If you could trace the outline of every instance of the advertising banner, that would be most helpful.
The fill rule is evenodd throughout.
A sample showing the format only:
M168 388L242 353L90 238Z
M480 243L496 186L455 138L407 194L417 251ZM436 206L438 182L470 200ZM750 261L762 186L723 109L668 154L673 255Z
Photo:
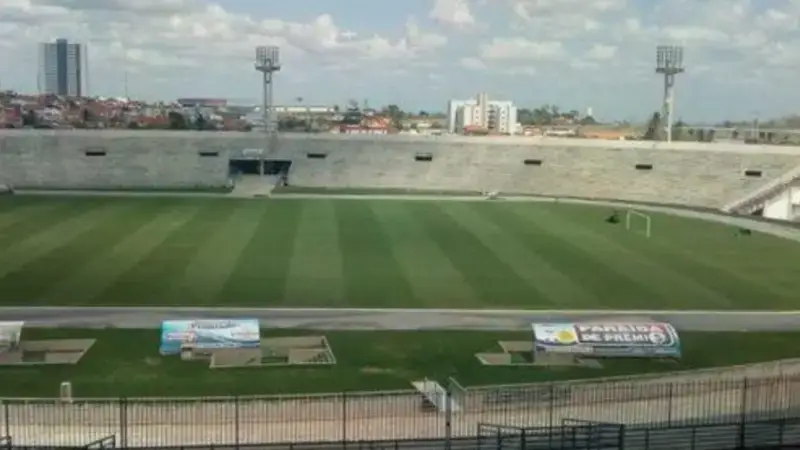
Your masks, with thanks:
M599 357L681 357L681 346L677 331L669 323L651 322L604 322L602 323L559 323L533 324L534 344L535 351L554 353L567 353Z
M201 320L171 320L162 322L161 331L160 354L165 355L175 355L179 354L184 343L191 343L197 349L259 348L260 344L260 328L258 319L203 319Z
M0 350L16 348L19 344L21 337L22 329L25 323L19 320L18 322L0 322Z

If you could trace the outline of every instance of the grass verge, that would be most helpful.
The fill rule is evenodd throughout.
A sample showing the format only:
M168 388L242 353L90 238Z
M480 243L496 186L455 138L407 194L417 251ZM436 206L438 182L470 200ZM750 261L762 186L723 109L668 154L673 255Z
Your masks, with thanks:
M91 330L25 329L24 339L63 338L97 338L97 342L77 366L0 367L0 397L52 397L58 395L59 383L71 380L76 397L143 396L192 396L305 393L410 388L410 381L426 378L441 380L451 375L466 386L550 381L692 369L759 362L799 356L800 333L712 333L686 332L681 334L685 355L680 363L669 363L650 360L619 360L606 362L603 369L569 368L548 369L528 367L487 367L480 364L473 354L495 349L497 340L523 340L531 337L527 332L424 331L338 331L325 333L337 358L337 364L329 367L281 368L209 369L206 362L182 362L178 357L161 357L158 353L158 332L154 330ZM264 336L309 335L320 331L265 331Z

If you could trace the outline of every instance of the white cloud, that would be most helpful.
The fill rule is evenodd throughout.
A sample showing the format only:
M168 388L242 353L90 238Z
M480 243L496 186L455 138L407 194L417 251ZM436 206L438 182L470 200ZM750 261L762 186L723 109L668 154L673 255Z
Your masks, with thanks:
M617 48L616 46L600 44L594 44L591 49L587 53L587 58L595 60L606 60L611 59L615 57L617 53Z
M405 42L410 50L424 52L435 50L446 45L448 41L447 37L439 34L422 31L414 18L409 18L406 24L405 33Z
M528 20L532 20L546 16L550 16L557 14L592 16L601 13L623 10L627 4L627 0L511 0L513 11L521 18Z
M429 17L439 22L459 27L469 26L474 25L476 21L469 4L466 0L434 0L432 8L429 13Z
M793 31L798 29L798 20L797 13L770 8L757 17L756 18L755 22L758 27L765 30L776 31Z
M485 59L508 60L528 60L557 59L564 56L564 48L561 42L555 41L533 41L522 38L495 38L490 42L482 46L480 50L480 56Z
M91 44L100 55L112 55L111 46L125 47L131 63L145 63L149 59L161 60L166 66L171 59L178 66L185 66L187 60L210 62L234 58L244 61L251 60L256 45L280 45L287 56L309 56L323 60L347 58L373 60L412 58L425 51L442 47L447 41L443 36L423 31L413 21L409 21L401 38L393 40L378 34L362 36L353 31L340 28L330 14L323 13L308 22L292 22L274 18L263 19L228 11L218 4L208 4L193 0L5 0L0 6L0 25L7 27L14 25L26 27L23 34L17 35L18 47L31 49L36 42L66 35L71 40ZM140 59L136 55L148 55Z
M489 67L480 59L476 57L465 57L460 60L460 65L468 69L475 70L485 70Z

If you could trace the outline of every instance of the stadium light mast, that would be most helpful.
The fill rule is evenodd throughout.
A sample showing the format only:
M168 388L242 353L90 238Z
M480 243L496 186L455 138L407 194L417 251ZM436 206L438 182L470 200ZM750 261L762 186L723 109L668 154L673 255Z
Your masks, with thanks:
M659 45L656 50L656 73L664 75L664 95L662 109L662 123L665 127L664 129L667 142L672 142L673 109L674 107L674 90L675 76L685 71L683 64L683 47L679 46L675 46Z
M258 46L256 50L255 69L263 74L263 100L262 104L265 133L266 137L265 148L261 153L260 160L260 174L264 176L264 152L272 150L277 139L277 127L274 118L273 111L273 91L272 78L274 73L281 70L279 46Z

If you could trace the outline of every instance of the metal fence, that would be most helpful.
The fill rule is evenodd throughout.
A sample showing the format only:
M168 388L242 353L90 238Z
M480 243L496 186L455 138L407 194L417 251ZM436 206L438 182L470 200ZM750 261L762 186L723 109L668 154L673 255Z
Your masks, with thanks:
M477 423L491 423L514 427L559 427L567 419L575 421L593 421L660 428L773 420L796 416L800 410L800 375L783 375L743 378L711 373L706 378L671 381L652 379L446 389L447 401L431 401L415 390L372 393L343 393L328 395L161 399L145 398L85 399L65 402L49 399L0 399L0 436L10 436L16 446L83 446L114 435L119 447L224 446L310 442L340 443L378 440L431 439L452 440L475 436Z
M618 450L711 450L732 449L798 447L800 443L800 418L758 421L739 421L728 423L662 427L565 420L561 426L553 428L519 427L485 424L479 425L474 448L478 450L542 450L546 449L595 450L613 449Z

